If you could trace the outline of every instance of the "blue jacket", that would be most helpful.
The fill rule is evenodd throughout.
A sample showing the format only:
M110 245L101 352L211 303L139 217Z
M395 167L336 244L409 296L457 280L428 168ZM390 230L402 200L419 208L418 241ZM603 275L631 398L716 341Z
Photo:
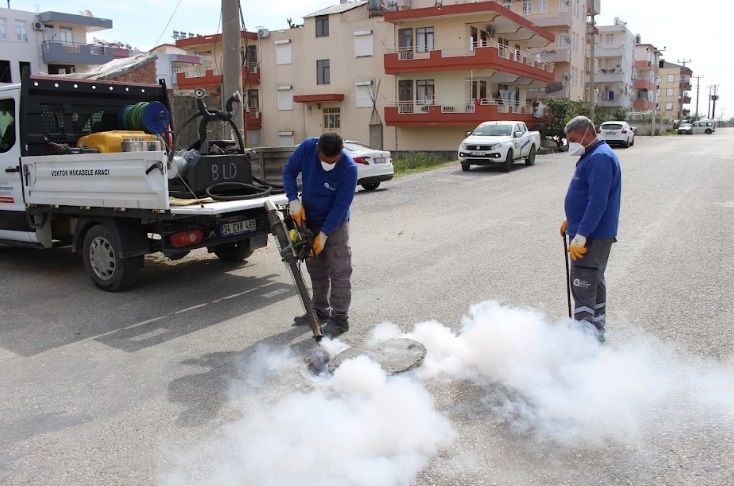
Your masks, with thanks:
M599 141L584 154L580 157L568 189L564 204L567 222L567 234L572 237L579 234L589 238L612 238L617 236L621 199L621 168L616 155L605 141Z
M325 171L322 167L317 151L318 138L310 138L302 142L290 157L283 170L283 179L285 191L289 202L298 198L297 175L302 174L302 201L309 227L314 231L323 231L327 236L343 222L350 219L350 208L356 189L358 176L356 164L350 155L343 151L339 160L331 171Z

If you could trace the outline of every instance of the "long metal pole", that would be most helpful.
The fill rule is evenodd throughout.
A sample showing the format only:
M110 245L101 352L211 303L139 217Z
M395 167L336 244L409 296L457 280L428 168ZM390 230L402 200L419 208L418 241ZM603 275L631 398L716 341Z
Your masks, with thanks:
M679 71L679 102L678 119L680 124L682 121L682 116L684 100L683 80L683 76L686 63L692 62L689 60L679 61L682 65Z
M700 78L704 77L703 75L695 76L696 80L697 78L697 86L696 107L695 116L697 120L699 117L698 113L699 107L699 101L700 95L699 97L700 87Z
M236 92L240 93L241 100L233 120L238 130L242 133L246 145L248 136L244 130L244 113L247 100L243 94L241 44L241 30L238 0L222 0L221 6L222 18L222 45L223 49L222 64L223 85L222 90L222 106L229 96Z
M590 52L590 80L589 95L590 117L592 121L594 120L595 104L595 83L594 79L595 61L595 43L596 39L595 34L595 15L592 10L590 26L586 26L591 35Z

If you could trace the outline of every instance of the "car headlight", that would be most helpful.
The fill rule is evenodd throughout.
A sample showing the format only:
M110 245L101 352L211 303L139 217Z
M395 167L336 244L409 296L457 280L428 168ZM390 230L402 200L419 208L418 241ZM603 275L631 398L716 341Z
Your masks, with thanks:
M466 144L464 143L463 142L460 146L460 150L466 150L468 149Z

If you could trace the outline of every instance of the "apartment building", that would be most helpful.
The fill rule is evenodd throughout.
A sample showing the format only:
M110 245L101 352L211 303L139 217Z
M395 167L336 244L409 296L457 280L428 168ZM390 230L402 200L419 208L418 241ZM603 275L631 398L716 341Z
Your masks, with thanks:
M644 113L651 113L659 103L661 92L659 86L660 79L659 72L659 67L661 51L657 49L654 45L641 42L640 35L636 36L635 57L635 68L636 72L634 84L635 94L633 107L633 111Z
M658 98L658 115L667 120L678 120L687 118L690 114L690 109L684 106L691 104L691 99L689 94L692 88L690 83L692 76L692 71L689 67L665 61L663 61L660 66L659 70L660 78L660 94Z
M4 9L0 11L0 83L14 83L19 82L22 70L28 69L33 73L63 74L87 69L92 66L103 64L115 59L115 49L87 43L87 33L113 28L111 20L94 17L86 10L84 15L79 15L53 11L45 11L37 14L20 10Z
M635 76L635 46L636 38L626 26L625 22L616 17L613 25L597 25L597 35L591 37L595 40L593 64L591 68L594 72L593 80L594 106L609 110L623 110L632 111L636 96L635 89L637 81ZM587 51L591 63L590 47ZM588 82L591 83L591 75Z
M587 0L494 0L506 8L553 34L554 40L546 46L529 49L530 54L539 56L545 61L554 63L554 81L541 88L528 90L528 99L545 99L550 96L557 98L567 98L573 100L583 100L586 96L586 86L584 68L586 56L586 22L589 6Z
M546 61L538 51L555 42L554 34L494 1L457 3L444 6L434 0L392 0L386 3L362 1L336 4L304 16L304 25L282 30L258 29L257 33L243 33L245 66L243 70L250 115L257 114L257 118L246 120L249 145L291 145L306 137L317 136L325 130L338 130L345 138L359 140L391 150L453 151L466 132L487 119L520 119L535 126L532 90L543 90L557 78L553 62ZM190 54L214 61L176 74L176 91L201 87L216 91L221 85L221 71L216 63L221 57L221 36L198 36L177 40L175 45Z

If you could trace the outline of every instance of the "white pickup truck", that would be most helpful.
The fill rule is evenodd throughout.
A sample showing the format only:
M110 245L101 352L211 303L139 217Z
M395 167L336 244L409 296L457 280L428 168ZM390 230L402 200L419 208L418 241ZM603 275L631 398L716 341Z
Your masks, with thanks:
M537 151L540 147L541 141L539 131L529 131L525 123L517 121L488 121L482 123L472 131L466 133L467 137L462 142L458 150L458 158L464 171L470 170L470 165L487 165L501 163L504 171L509 172L515 160L524 159L527 166L534 164Z
M25 75L20 84L0 86L0 245L27 246L41 249L64 245L81 252L92 283L104 291L117 291L133 286L146 254L158 252L175 260L198 248L207 248L224 261L239 262L248 257L256 248L265 247L271 231L265 201L282 206L288 199L273 188L244 195L245 187L254 188L251 164L240 139L240 148L208 150L216 144L202 138L182 156L173 153L171 136L175 135L169 116L166 84L155 85ZM207 112L201 95L198 101L203 119L231 120L231 100L239 98L234 95L228 101L228 111ZM126 123L161 126L155 130L124 127ZM126 118L132 107L142 107L135 117ZM203 124L199 133L207 133Z

